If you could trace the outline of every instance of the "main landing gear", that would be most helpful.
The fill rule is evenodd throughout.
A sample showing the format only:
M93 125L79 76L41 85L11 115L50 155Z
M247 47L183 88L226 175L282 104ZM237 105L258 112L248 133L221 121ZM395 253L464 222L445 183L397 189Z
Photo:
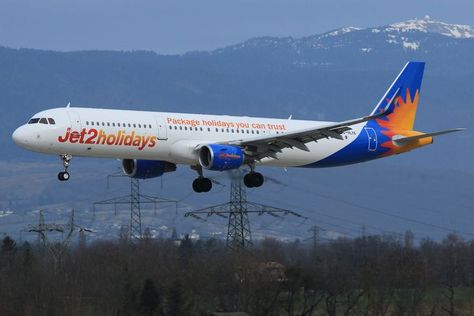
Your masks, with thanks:
M199 177L194 180L192 184L193 190L198 193L207 192L209 192L212 188L212 182L209 178L205 178L203 175L202 168L201 166L192 166L191 168L197 171L199 175Z
M72 156L67 154L62 154L64 155L60 155L60 157L63 163L63 171L58 173L58 180L61 181L67 181L70 179L70 175L67 170L70 164L70 160L72 159Z
M202 166L192 166L191 168L198 172L199 176L194 180L192 184L193 190L197 193L208 192L212 189L212 182L210 179L203 176ZM251 171L244 176L243 181L246 187L251 188L258 187L262 186L264 182L264 178L262 174L258 172L255 172L253 167L251 165Z

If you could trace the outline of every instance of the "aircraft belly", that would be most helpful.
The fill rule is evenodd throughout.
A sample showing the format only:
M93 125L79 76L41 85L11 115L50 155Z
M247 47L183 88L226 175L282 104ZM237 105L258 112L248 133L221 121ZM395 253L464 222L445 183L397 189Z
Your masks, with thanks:
M66 153L76 156L104 158L140 159L157 160L166 160L169 152L169 147L166 141L159 141L159 142L156 148L147 148L139 149L135 147L94 144L89 145L85 144L55 144L47 153L61 154Z

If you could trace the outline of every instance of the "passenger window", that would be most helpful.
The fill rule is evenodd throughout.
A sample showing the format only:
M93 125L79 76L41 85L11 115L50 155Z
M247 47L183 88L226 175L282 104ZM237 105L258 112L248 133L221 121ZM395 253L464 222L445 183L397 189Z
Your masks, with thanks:
M177 126L174 126L174 129L177 130Z
M204 128L200 127L200 131L203 131L203 129Z
M112 126L115 127L115 123L112 123Z
M41 120L38 118L33 118L27 123L30 124L35 124L39 122Z
M182 126L180 126L179 129L182 130Z
M107 126L110 126L110 122L107 122Z
M208 128L208 132L210 132L210 128Z
M48 118L48 120L49 124L54 125L55 123L54 119L50 118Z
M129 122L128 127L131 127L131 124Z
M89 125L89 121L86 121L86 125Z
M184 129L187 131L187 127L185 125Z
M91 121L91 125L94 126L94 122Z
M254 134L254 130L252 130L251 133Z
M102 122L102 126L105 126L105 124L106 123Z
M45 118L41 118L39 121L39 123L44 124L48 124L47 119Z

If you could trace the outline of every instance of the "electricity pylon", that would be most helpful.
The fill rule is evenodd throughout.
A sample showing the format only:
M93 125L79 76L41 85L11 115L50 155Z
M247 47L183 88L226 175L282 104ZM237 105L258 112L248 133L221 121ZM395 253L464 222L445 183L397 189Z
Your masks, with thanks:
M287 215L292 215L301 218L308 219L294 211L248 201L246 197L246 188L243 184L242 177L242 172L238 171L231 172L231 180L230 201L226 203L216 205L185 213L185 217L191 217L205 221L205 217L209 217L214 215L229 219L228 220L226 243L228 248L233 249L239 249L246 248L252 245L252 234L250 226L249 214L265 215L264 214L283 219Z
M141 204L153 204L155 215L157 211L157 205L161 203L173 203L177 210L177 201L175 200L161 198L140 193L140 180L135 178L130 178L130 194L128 195L122 196L93 203L93 210L94 214L98 205L114 205L115 215L117 215L117 205L130 205L130 212L129 235L130 240L143 238L142 237ZM123 177L121 176L111 175L108 177Z
M39 219L38 224L34 225L32 224L28 225L27 231L31 233L38 233L38 242L46 248L48 249L54 260L54 269L56 270L61 261L62 257L70 242L74 231L91 232L93 231L75 224L74 210L71 211L71 217L69 223L62 224L52 223L47 223L45 222L43 210L39 210ZM49 236L52 233L60 233L62 237L60 241L50 239Z

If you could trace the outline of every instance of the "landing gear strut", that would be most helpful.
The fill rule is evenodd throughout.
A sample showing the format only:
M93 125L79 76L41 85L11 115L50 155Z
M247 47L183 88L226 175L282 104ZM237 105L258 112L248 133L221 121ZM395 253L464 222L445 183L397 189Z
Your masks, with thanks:
M212 183L210 179L203 176L202 166L192 166L191 168L197 171L199 175L199 177L194 180L192 184L193 190L198 193L205 192L209 192L212 188Z
M58 180L61 181L66 181L70 179L70 175L67 170L70 164L70 160L72 159L72 156L67 154L61 154L60 157L63 163L63 171L58 173Z

